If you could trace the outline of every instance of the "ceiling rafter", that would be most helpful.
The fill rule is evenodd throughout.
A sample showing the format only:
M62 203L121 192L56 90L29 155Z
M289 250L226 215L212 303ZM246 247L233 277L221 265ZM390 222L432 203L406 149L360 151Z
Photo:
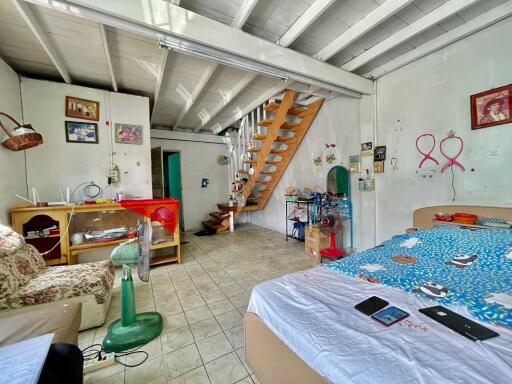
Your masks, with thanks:
M233 20L232 26L240 29L245 23L249 17L258 2L258 0L244 0L235 16Z
M203 73L199 82L192 92L190 99L183 108L172 126L172 129L177 129L182 120L191 109L208 84L208 82L215 72L218 67L218 63L210 63ZM233 21L232 26L238 29L242 28L250 14L256 5L258 0L245 0L242 4Z
M207 67L203 73L201 78L192 92L190 97L183 108L178 116L175 120L173 124L173 129L178 128L180 123L193 106L211 78L218 67L218 63L211 62Z
M277 43L283 47L287 47L293 43L308 27L330 7L336 0L316 0L299 18L284 34Z
M230 126L236 121L240 119L264 103L271 98L283 92L283 91L294 83L294 81L281 80L279 82L241 110L223 123L221 124L216 124L216 126L212 127L212 133L216 134L220 132Z
M104 24L99 24L100 31L102 42L104 49L106 59L109 72L111 79L113 90L118 93L118 88L116 79L113 67L111 55L110 50L110 46Z
M150 122L150 127L153 123L154 117L161 90L161 87L164 76L165 70L167 63L168 57L170 53L170 49L162 48L161 50L160 65L156 83L153 101L153 105Z
M151 112L150 123L150 128L153 123L158 101L160 95L162 82L164 78L167 62L170 52L171 54L171 49L165 48L161 48L161 52L159 72L157 78L155 86L155 90L153 100L153 107ZM180 0L173 0L171 4L178 6L180 5Z
M352 71L373 60L387 51L405 42L415 36L423 32L437 24L478 2L480 0L450 0L427 14L416 21L403 28L389 37L362 53L340 67L340 68L348 71Z
M247 72L243 78L234 86L226 96L209 112L207 117L199 124L194 128L194 132L197 132L201 130L221 111L237 96L257 77L257 73Z
M386 63L379 67L374 69L365 75L373 78L377 78L412 62L453 43L481 30L506 18L512 16L512 2L507 2L473 19L468 21L462 25L451 30L438 37L423 44L415 49L404 54Z
M17 10L44 50L54 65L65 82L69 84L71 83L71 77L61 58L55 49L53 44L48 37L48 34L44 30L35 15L30 8L30 5L21 0L12 0Z
M314 57L322 61L326 61L359 38L408 5L416 0L388 0L369 13L362 19L353 25L330 43L319 51Z

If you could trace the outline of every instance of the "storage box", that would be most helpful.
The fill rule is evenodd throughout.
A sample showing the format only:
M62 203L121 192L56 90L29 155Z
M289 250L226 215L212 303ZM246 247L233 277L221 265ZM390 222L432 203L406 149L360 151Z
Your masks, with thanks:
M318 226L307 226L305 232L305 251L306 255L314 259L320 259L320 251L326 248L330 248L330 241L329 236L321 232Z

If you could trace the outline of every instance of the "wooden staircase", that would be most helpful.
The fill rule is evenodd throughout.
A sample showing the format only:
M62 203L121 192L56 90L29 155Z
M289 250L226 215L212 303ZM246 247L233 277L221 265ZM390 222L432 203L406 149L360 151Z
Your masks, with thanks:
M219 212L210 213L211 219L203 222L206 227L222 232L229 229L229 211L233 211L235 217L244 211L255 211L264 209L266 204L306 134L322 105L324 100L320 99L306 106L295 106L295 100L298 92L291 90L286 90L281 100L265 104L263 108L268 114L272 114L273 118L263 118L257 122L259 129L252 134L253 146L246 148L247 152L252 152L257 158L243 161L243 168L238 171L247 179L242 189L236 192L245 198L247 204L243 207L230 207L226 204L218 204ZM255 169L253 175L249 175L247 167Z

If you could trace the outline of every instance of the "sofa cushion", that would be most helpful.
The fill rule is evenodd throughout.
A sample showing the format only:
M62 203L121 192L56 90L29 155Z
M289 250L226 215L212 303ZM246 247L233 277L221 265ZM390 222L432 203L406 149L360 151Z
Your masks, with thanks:
M14 231L10 227L0 224L0 258L6 254L11 254L15 252L21 248L25 242L22 236Z
M23 242L21 247L15 253L0 253L0 301L9 296L14 294L25 285L34 277L42 273L48 268L45 264L44 259L40 256L38 251L32 246Z
M26 305L31 305L40 304L86 295L94 295L96 301L99 305L105 302L110 298L111 290L113 285L114 273L113 264L109 261L102 262L65 266L47 267L45 271L33 278L15 294L0 302L0 309L13 308L17 308Z

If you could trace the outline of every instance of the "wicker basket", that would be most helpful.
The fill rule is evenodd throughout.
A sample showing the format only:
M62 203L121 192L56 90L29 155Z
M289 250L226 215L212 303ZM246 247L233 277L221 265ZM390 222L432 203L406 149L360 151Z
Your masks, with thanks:
M19 135L14 135L10 133L0 121L0 126L9 138L1 142L2 145L10 150L15 151L19 151L34 147L39 145L43 143L43 139L41 135L34 130L30 124L21 125L12 117L6 113L0 112L0 114L7 117L17 125L14 129L21 128L25 128L34 131L30 133L26 133Z

